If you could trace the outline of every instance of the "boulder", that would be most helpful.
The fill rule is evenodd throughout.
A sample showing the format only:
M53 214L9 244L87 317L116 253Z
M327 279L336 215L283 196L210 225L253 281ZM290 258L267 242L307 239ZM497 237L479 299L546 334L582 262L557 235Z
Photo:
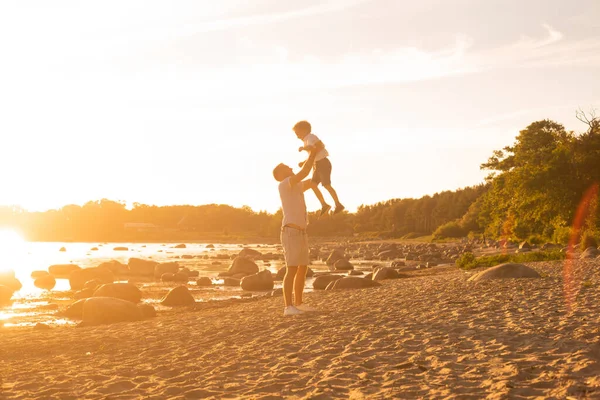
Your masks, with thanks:
M60 264L56 265L51 265L48 269L49 274L53 275L55 278L59 278L68 279L71 273L82 269L78 265L72 264Z
M84 285L83 289L89 289L93 291L94 291L100 286L103 284L100 280L96 279L92 279L92 280L87 281Z
M198 286L209 287L213 285L212 280L208 277L202 277L196 280L196 285Z
M380 260L390 260L398 257L398 253L395 249L391 249L389 250L384 250L377 254L377 258Z
M54 276L47 274L49 275L38 277L34 282L34 286L38 288L46 290L50 290L54 288L56 284L56 280Z
M81 290L88 281L93 280L97 280L103 283L112 283L114 280L114 275L109 269L103 268L93 267L84 269L76 270L71 273L69 277L69 281L71 290Z
M173 278L175 282L187 283L189 280L188 274L184 271L178 271L174 276L174 278Z
M233 278L229 277L224 277L226 278L223 278L224 283L222 284L225 286L240 286L240 279Z
M369 279L362 278L356 277L342 277L344 278L331 282L326 288L326 290L347 289L356 289L369 288L381 286L379 282Z
M518 248L520 249L524 249L531 250L532 248L532 246L526 241L520 243Z
M2 284L2 282L11 282L16 278L14 270L10 270L12 269L8 270L0 270L0 284Z
M184 244L179 244L175 246L172 248L179 249L184 249L188 247Z
M342 278L344 277L341 275L321 275L317 277L316 277L313 282L313 288L316 290L325 290L328 285L332 282Z
M240 257L244 257L253 259L254 258L258 258L262 256L262 252L261 254L259 251L248 248L243 248L238 255Z
M14 292L11 288L3 285L0 285L0 305L4 305L9 304Z
M339 260L343 258L344 258L344 252L341 250L337 249L332 251L326 261L326 264L331 267L332 266Z
M136 304L141 301L142 294L140 290L135 285L128 283L109 283L101 286L94 292L93 297L107 297L116 298L128 301Z
M47 271L41 270L31 271L30 277L35 280L36 279L47 276L49 276L49 272Z
M387 267L382 267L375 269L372 278L372 280L377 281L391 279L396 279L400 278L400 275L395 269Z
M349 271L348 275L355 276L359 276L364 275L364 272L355 270L350 270L352 271Z
M130 250L126 247L120 246L118 246L112 249L115 251L127 251Z
M65 247L61 247L59 250L59 252L66 252L67 251Z
M109 260L111 261L103 262L96 267L101 268L105 268L109 270L115 275L128 275L130 271L129 270L128 266L116 260Z
M597 258L600 253L596 247L588 247L588 248L584 250L580 256L580 259L592 259Z
M85 298L78 300L71 304L64 310L60 313L60 315L73 319L81 319L83 314L83 307L86 300L86 298Z
M189 278L197 278L199 275L199 271L195 270L193 271L189 271L187 274Z
M142 308L131 302L117 298L109 297L93 297L88 299L84 300L82 318L82 325L88 326L93 325L116 323L121 322L136 321L144 319L146 313L148 313L146 305Z
M335 262L334 266L334 270L337 271L347 271L352 270L355 268L354 267L349 261L344 258L342 258Z
M7 287L12 290L13 293L19 291L22 287L22 286L21 282L17 279L16 278L10 279L6 278L8 279L4 279L0 280L0 285Z
M251 275L255 274L259 272L259 268L253 261L248 258L239 256L234 259L228 271L231 275L238 274Z
M162 273L161 280L163 282L174 282L175 280L175 274L171 273L164 273L163 275Z
M254 275L247 276L241 279L240 284L242 289L248 291L263 291L272 290L274 286L273 276L269 270L264 270Z
M95 291L95 289L89 288L85 288L81 290L76 292L73 296L75 300L86 299L92 297Z
M216 247L212 244L207 244L205 248L209 249L213 249Z
M179 286L174 288L169 291L165 297L161 300L161 304L167 306L186 306L194 304L195 300L190 292L187 287L183 286Z
M506 263L484 270L471 276L468 281L478 282L479 281L492 279L515 278L539 278L540 276L535 270L522 264Z
M128 260L128 264L129 270L131 275L149 277L153 277L154 275L155 268L158 263L154 261L150 260L146 260L138 258L131 258Z
M178 272L180 267L178 263L176 262L166 262L168 263L164 263L156 264L154 268L154 274L155 278L161 278L164 274L169 273L174 275Z
M98 247L93 247L89 250L92 251L98 251L99 250Z

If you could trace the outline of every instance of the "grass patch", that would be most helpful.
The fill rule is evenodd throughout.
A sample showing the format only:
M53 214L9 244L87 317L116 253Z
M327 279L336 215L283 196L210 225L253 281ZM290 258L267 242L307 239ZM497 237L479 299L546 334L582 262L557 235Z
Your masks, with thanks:
M465 253L457 259L456 264L459 268L467 270L480 267L489 267L505 263L520 263L544 261L560 260L565 259L566 255L559 250L552 250L535 252L512 254L502 254L486 256L476 258L474 254L470 252Z

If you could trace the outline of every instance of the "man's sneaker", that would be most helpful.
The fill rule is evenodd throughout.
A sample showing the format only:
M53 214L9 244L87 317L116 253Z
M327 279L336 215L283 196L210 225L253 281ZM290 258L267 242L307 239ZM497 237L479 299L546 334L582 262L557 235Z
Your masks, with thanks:
M286 306L284 310L284 316L286 316L302 314L304 312L293 306Z
M324 205L323 205L320 211L319 217L322 217L328 213L331 208L331 206L327 204L326 204Z
M343 211L346 208L341 204L337 204L335 209L334 210L333 214L337 214Z
M301 304L296 306L297 309L303 312L314 312L318 311L317 309L305 304Z

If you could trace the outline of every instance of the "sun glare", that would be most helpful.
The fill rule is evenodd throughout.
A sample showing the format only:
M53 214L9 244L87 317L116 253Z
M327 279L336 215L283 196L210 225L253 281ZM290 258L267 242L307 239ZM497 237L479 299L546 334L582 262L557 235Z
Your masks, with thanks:
M0 265L0 270L6 270L13 269L15 264L22 255L24 248L25 241L18 233L12 230L4 229L0 229L0 252L3 256L3 261Z

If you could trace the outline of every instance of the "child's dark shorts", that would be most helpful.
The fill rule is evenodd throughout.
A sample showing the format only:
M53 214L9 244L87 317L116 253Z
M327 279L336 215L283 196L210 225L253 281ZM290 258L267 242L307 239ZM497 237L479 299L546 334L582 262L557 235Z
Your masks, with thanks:
M315 163L314 171L311 180L317 184L321 183L323 185L331 185L331 177L332 167L331 163L328 158L323 158Z

